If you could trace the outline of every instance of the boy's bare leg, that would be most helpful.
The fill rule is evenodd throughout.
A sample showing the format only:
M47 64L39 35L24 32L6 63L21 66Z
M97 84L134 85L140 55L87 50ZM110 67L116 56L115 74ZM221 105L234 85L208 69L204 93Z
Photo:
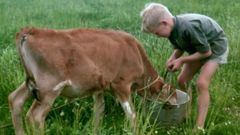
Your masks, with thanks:
M198 112L197 121L196 123L199 128L204 128L204 125L208 110L209 102L210 98L209 97L209 93L208 89L210 81L218 67L218 65L217 63L212 61L208 61L208 62L204 64L199 75L199 77L197 81L198 93Z
M194 75L198 72L202 65L203 64L199 61L195 61L193 62L185 63L181 72L178 77L178 82L180 89L185 91L187 90L186 86L187 88L186 84L191 81Z
M190 82L195 74L198 72L202 65L202 63L198 61L196 61L194 62L184 64L184 66L179 76L178 77L178 83L181 90L183 90L188 93L189 97L190 97L190 101L187 103L186 110L185 118L186 118L190 117L191 113L192 96L192 92L191 89L186 88L189 86L187 86L188 82Z

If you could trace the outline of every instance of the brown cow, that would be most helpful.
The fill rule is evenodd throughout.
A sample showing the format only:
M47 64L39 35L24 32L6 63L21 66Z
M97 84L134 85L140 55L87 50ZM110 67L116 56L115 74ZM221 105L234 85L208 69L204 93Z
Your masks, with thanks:
M28 112L27 117L33 127L33 132L44 133L44 123L46 116L50 110L56 98L61 95L69 98L73 98L93 95L95 102L94 107L95 117L94 134L96 132L104 110L104 106L103 91L106 86L111 86L115 94L120 102L134 129L135 129L135 112L130 99L131 93L131 89L136 88L142 88L148 79L151 82L155 81L150 87L150 93L158 92L161 88L163 84L162 80L158 78L158 75L150 63L143 49L137 40L131 35L121 31L94 29L80 29L58 30L31 28L24 28L16 34L16 45L20 54L20 58L25 70L26 76L26 81L22 85L9 95L9 102L15 133L19 135L24 134L23 124L21 114L25 101L32 95L36 98Z

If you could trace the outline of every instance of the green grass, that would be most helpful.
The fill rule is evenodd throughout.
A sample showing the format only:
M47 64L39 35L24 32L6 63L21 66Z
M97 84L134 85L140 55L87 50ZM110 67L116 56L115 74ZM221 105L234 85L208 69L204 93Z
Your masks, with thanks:
M24 75L22 67L19 61L17 52L15 46L15 34L21 27L28 26L43 27L60 29L81 27L108 28L123 30L132 34L142 42L153 65L161 75L163 75L165 62L172 50L168 41L145 33L141 32L140 27L141 20L139 14L147 0L139 0L135 1L125 0L71 0L67 1L63 0L23 0L19 1L9 0L0 0L0 98L0 134L14 134L12 126L10 125L3 128L4 125L11 124L11 119L7 101L7 96L22 83L24 79ZM206 123L206 134L215 135L234 135L240 133L240 73L239 75L240 63L239 57L240 51L240 40L239 36L240 22L240 3L236 0L227 1L225 0L191 0L156 0L167 5L173 14L187 13L192 12L205 14L213 18L218 21L225 31L229 39L230 54L229 55L229 64L221 66L213 79L210 87L211 99L211 103ZM86 98L76 102L50 112L46 120L46 125L45 129L47 135L56 134L62 135L69 134L91 134L92 109L93 103L92 98ZM113 135L131 134L131 130L127 122L121 106L110 93L106 93L105 98L106 102L105 113L103 124L99 129L103 135ZM148 123L142 116L140 101L134 96L134 103L138 112L139 129L142 134L152 135L153 134L192 134L192 128L194 127L196 116L197 97L195 85L193 82L193 105L191 118L181 125L177 127L157 127ZM59 98L55 102L54 107L64 104L65 99ZM24 110L26 112L31 103L31 99L25 106Z

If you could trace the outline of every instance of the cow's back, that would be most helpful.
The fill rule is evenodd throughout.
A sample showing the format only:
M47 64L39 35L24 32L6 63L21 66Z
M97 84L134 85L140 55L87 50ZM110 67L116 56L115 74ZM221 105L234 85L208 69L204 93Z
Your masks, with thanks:
M24 28L17 35L17 42L18 48L22 48L19 46L24 46L23 42L21 41L23 36L26 36L26 45L31 52L33 59L37 61L36 65L41 74L44 73L48 75L56 76L61 80L68 78L77 81L90 87L94 85L98 85L100 80L101 85L115 80L121 77L123 78L128 76L133 78L137 76L141 76L143 72L143 65L141 55L138 49L139 44L137 42L132 36L124 32L110 30L92 29L81 29L59 30L42 29L30 28ZM34 77L39 76L38 73L31 73ZM31 68L27 67L31 72Z

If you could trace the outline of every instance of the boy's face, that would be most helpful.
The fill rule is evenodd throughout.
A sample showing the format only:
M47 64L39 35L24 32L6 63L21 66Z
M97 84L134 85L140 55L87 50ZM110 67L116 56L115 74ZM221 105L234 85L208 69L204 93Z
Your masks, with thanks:
M170 36L172 29L171 25L167 22L165 21L161 21L163 22L160 22L158 26L152 29L151 32L152 33L160 37L163 37L168 38Z

